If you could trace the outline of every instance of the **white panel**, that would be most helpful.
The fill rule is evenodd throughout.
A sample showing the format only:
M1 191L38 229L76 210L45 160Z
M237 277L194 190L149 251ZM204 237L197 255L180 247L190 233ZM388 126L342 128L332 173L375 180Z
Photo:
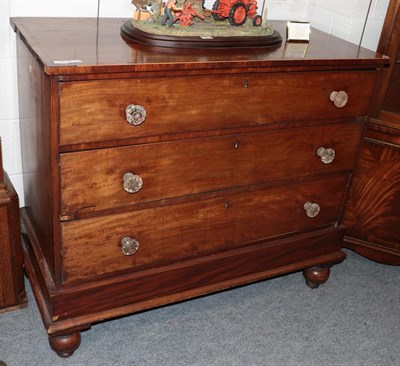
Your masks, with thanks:
M88 0L84 1L72 0L69 1L65 0L53 0L49 1L31 0L12 0L10 4L10 12L11 16L48 17L54 16L63 17L97 17L97 0Z
M353 16L354 19L360 19L365 21L368 14L369 4L370 6L370 0L358 0L355 5ZM373 3L371 3L371 11L373 8Z
M306 0L280 0L274 1L270 0L266 0L266 6L268 10L268 19L273 20L296 20L305 21L309 19L306 13Z
M21 154L20 142L19 133L19 124L18 120L11 120L7 121L1 121L0 126L0 130L2 142L2 149L3 167L9 175L22 173Z
M24 206L24 199L23 180L23 175L21 174L12 175L8 174L12 184L14 188L18 195L19 201L19 206L22 207Z
M370 19L367 24L364 34L362 44L360 44L364 47L375 51L377 48L383 24L383 20L382 19L378 20Z
M331 33L332 34L338 37L346 40L350 40L351 31L352 23L352 19L349 17L342 15L340 15L336 14L333 18ZM356 44L357 42L357 45L360 38L358 36ZM360 33L358 34L361 34L361 30Z
M0 0L0 54L1 59L12 56L12 52L10 48L10 43L8 42L11 32L13 32L9 22L9 2L4 0Z
M327 1L309 1L310 4L316 7L318 7L334 13L339 14L350 16L353 14L354 8L355 0L329 0Z
M372 19L381 20L383 21L386 16L387 8L388 8L389 0L375 0L374 2L374 6L371 13L369 18Z
M308 8L308 13L309 17L312 27L314 27L320 30L324 31L328 33L331 33L331 31L334 19L334 14L331 12L318 6L316 6L312 4L310 4Z
M100 4L100 16L103 17L129 18L131 18L136 8L130 1L120 0L118 1L102 0Z
M11 120L18 119L18 96L17 75L16 58L10 58L1 58L0 79L0 120Z

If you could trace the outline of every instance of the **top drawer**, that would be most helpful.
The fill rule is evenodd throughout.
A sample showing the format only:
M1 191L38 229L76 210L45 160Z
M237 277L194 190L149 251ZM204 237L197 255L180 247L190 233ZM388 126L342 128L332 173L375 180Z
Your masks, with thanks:
M366 115L376 75L375 71L347 72L336 72L272 73L200 76L185 76L162 78L143 78L66 82L60 82L60 144L63 145L166 134L182 133L206 130L251 126L289 121L298 121L310 119L339 118ZM130 105L143 107L146 116L143 122L135 126L127 122L126 109ZM331 92L344 90L349 96L348 104L339 109L330 100Z

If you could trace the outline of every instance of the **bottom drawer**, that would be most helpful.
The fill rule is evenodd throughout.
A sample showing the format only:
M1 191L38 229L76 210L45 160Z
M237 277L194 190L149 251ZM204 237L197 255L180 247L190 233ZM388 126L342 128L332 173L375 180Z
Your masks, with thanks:
M347 174L314 181L237 193L228 193L224 196L204 200L141 210L133 212L61 223L63 250L63 279L65 283L127 269L138 269L145 265L155 265L169 261L177 261L183 258L207 254L239 247L255 241L279 235L312 229L337 222L340 208L348 178ZM308 217L314 212L305 210L304 206L306 202L318 203L320 212L314 217ZM121 240L128 237L136 241Z

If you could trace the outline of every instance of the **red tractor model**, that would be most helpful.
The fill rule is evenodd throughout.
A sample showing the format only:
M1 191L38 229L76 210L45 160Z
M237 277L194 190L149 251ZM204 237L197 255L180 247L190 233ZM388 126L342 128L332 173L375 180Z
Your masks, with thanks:
M260 15L257 15L257 0L216 0L213 6L212 13L213 19L219 21L228 18L231 25L238 26L243 25L248 17L253 20L253 26L260 26L262 22L262 19Z

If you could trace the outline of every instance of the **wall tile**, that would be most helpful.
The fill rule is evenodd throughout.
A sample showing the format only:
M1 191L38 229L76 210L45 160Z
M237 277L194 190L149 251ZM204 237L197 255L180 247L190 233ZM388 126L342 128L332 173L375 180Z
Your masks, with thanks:
M359 45L364 25L366 18L370 0L326 1L310 0L308 3L308 12L313 26L321 30L329 32L334 35ZM382 23L385 16L389 0L372 0L372 4L363 38L363 46L373 50L376 49L382 27ZM376 21L378 18L382 22ZM331 22L328 20L331 16Z
M354 11L352 15L353 19L361 19L365 21L368 14L369 17L368 11L369 7L370 7L370 11L373 9L374 5L374 0L372 0L371 4L371 8L370 5L370 0L357 0L354 6Z
M16 58L10 58L1 58L0 77L1 82L0 85L0 121L14 119L18 119L18 96L17 75Z
M9 42L10 32L13 32L11 27L9 24L9 2L5 0L0 0L0 55L1 59L7 57L11 57L12 55Z
M389 0L375 0L374 2L374 6L370 14L370 19L382 20L386 17L387 7L388 9Z
M8 175L14 188L18 195L19 201L19 206L22 207L24 206L24 198L23 179L23 175L21 174L17 174L11 175L7 172Z
M22 174L21 151L19 132L19 120L9 120L7 121L1 121L0 126L0 132L2 143L2 148L3 168L7 171L9 175L14 174Z
M351 34L352 19L349 17L342 15L336 14L333 18L331 33L336 36L343 39L349 39L349 35Z
M331 33L331 31L334 19L334 14L331 12L327 10L313 4L308 5L308 15L312 26L318 29L326 32Z
M131 18L135 10L135 6L129 1L122 0L118 1L102 0L100 3L100 17L112 17Z
M352 16L354 11L354 2L356 1L346 0L330 0L326 1L309 1L309 4L320 8L333 13L338 14L349 16Z
M289 0L285 1L279 0L276 1L266 0L266 4L268 11L268 19L273 20L292 20L307 21L306 6L307 0Z
M12 0L10 3L10 16L49 17L53 16L66 17L97 17L97 0L87 0L83 1L75 0L55 0L51 1L41 0Z
M364 33L363 39L361 45L366 48L373 49L371 50L376 50L379 40L381 31L383 26L384 19L369 19L366 26Z

